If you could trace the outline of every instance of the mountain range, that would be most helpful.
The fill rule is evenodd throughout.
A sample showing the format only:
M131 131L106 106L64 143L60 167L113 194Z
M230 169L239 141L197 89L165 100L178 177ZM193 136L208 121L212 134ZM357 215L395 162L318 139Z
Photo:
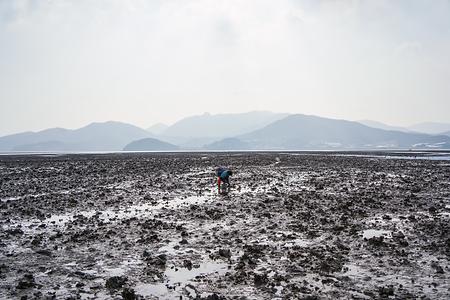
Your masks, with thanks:
M0 138L0 151L118 151L123 149L126 145L132 141L152 136L152 134L145 130L130 124L109 121L102 123L92 123L84 127L75 130L59 128L54 128L36 132L27 132L6 136Z
M411 132L412 131L406 128L407 127L394 126L386 124L385 124L381 122L370 120L358 120L357 122L367 126L369 127L381 129L386 130L390 130L407 132Z
M431 134L442 134L442 133L450 131L450 123L446 123L428 122L423 122L425 123L421 123L413 125L408 127L409 130L419 132Z
M169 126L165 124L161 123L157 123L153 125L146 129L149 132L156 135L162 134Z
M130 143L126 145L123 149L125 151L170 151L179 150L179 147L175 145L153 138L145 138L143 139L137 140Z
M289 114L283 113L276 113L265 111L253 111L253 112L229 114L218 114L214 115L207 113L202 115L187 117L175 123L159 134L169 137L197 138L220 138L231 137L250 132L263 127L275 121L285 117Z
M356 121L367 126L380 129L389 130L401 131L408 132L413 132L431 134L445 134L450 132L450 123L426 122L420 123L405 127L395 126L390 125L375 121L371 120L360 120Z
M241 114L220 114L216 115L206 114L185 118L170 126L159 124L152 126L146 130L126 123L116 122L93 123L78 129L53 128L37 132L27 132L0 137L0 152L19 151L121 151L165 151L201 149L208 150L269 150L336 149L377 149L384 148L391 149L407 148L450 149L450 130L450 124L437 123L428 127L444 134L429 134L416 132L410 128L390 126L379 122L367 120L357 122L353 121L341 120L298 114L285 114L255 111Z
M256 149L288 149L292 150L301 149L306 149L310 150L319 149L344 149L407 148L450 148L450 137L442 135L432 135L380 129L371 127L355 122L343 120L339 120L299 114L295 114L273 123L265 127L239 137L242 141L247 143Z

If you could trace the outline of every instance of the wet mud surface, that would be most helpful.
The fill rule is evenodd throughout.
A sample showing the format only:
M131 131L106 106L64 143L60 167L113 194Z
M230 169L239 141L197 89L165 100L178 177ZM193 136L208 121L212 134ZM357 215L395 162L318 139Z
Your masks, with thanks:
M324 154L264 153L202 154L129 154L30 156L0 156L0 299L282 299L399 298L448 299L450 295L450 166L449 160L388 159L375 156L344 156ZM219 165L230 166L234 171L228 196L217 196L213 169Z

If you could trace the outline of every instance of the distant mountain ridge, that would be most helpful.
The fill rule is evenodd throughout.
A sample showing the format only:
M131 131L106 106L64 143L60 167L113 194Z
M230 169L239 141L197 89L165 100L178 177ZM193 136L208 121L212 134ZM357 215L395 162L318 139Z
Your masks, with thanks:
M125 151L167 151L178 150L179 148L178 146L168 143L159 140L154 138L146 138L135 141L134 141L126 145L123 149Z
M248 143L238 138L225 138L225 139L211 143L212 144L205 145L204 149L211 150L251 150L252 146Z
M417 133L412 133L374 128L355 122L343 120L331 119L307 115L295 114L274 122L262 128L247 134L235 137L243 143L247 143L252 149L271 150L306 150L329 149L343 149L418 148L450 148L450 137L441 135L432 135ZM225 140L217 143L226 149ZM234 139L232 143L238 143Z
M163 134L163 133L169 126L165 124L161 123L157 123L147 128L148 129L146 130L155 135Z
M408 127L409 130L419 132L430 134L440 134L444 132L450 131L450 123L429 122L424 122L422 123L416 124Z
M386 130L390 130L407 132L411 132L412 131L408 129L403 127L397 126L388 125L381 122L370 120L358 120L357 122L370 127L375 128Z
M14 151L34 151L38 152L43 151L49 151L51 149L55 151L66 151L67 145L66 146L63 142L57 141L44 141L46 142L41 142L30 144L24 144L16 146L11 150Z
M374 127L367 126L358 122L325 118L316 116L297 114L276 114L268 112L251 112L242 114L235 114L205 115L186 118L165 129L163 125L154 127L163 130L164 134L156 135L130 124L118 122L93 123L78 129L51 128L37 132L27 132L0 137L0 151L4 152L15 151L120 151L124 149L131 151L164 151L179 150L306 150L329 149L403 149L407 148L450 149L450 131L444 131L444 134L427 134L415 132L393 130L391 126L376 122L371 121ZM185 135L179 136L165 135L169 132ZM387 126L387 129L373 128ZM256 128L248 132L251 127Z
M249 132L265 126L288 115L287 113L276 113L265 111L253 111L248 113L212 114L206 113L202 115L198 115L185 118L168 127L167 129L162 132L162 136L173 137L196 138L220 138L231 137Z
M136 126L125 123L110 121L102 123L92 123L84 127L74 130L58 128L54 128L36 132L28 132L11 135L0 138L0 151L115 151L122 150L125 145L134 140L152 136L150 133Z

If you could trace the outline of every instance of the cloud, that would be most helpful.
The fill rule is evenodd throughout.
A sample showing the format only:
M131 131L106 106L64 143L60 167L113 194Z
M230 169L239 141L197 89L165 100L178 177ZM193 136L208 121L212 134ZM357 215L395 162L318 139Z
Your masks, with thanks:
M204 0L106 0L12 1L0 1L0 73L1 129L8 131L59 125L76 127L93 120L114 119L128 121L145 127L157 121L170 122L183 116L201 111L238 111L256 109L299 112L354 119L370 118L392 123L411 123L429 119L448 121L443 108L448 108L449 89L441 78L448 78L450 67L450 2L438 0L378 1L223 0L214 1Z

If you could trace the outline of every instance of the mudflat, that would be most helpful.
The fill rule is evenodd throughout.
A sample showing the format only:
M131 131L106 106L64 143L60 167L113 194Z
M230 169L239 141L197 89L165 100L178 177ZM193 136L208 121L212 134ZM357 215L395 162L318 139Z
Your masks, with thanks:
M450 161L445 159L392 154L282 153L159 153L66 155L0 155L0 298L106 299L264 299L409 298L450 299ZM214 172L216 166L232 167L231 192L225 196L217 195Z

